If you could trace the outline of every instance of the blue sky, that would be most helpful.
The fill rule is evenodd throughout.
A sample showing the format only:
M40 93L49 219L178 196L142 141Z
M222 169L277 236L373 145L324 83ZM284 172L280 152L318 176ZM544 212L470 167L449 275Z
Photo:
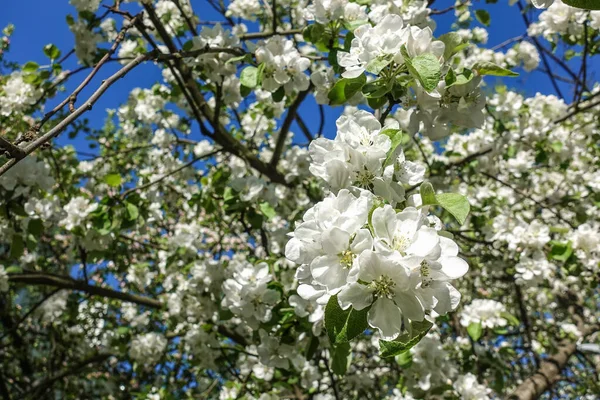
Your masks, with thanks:
M11 41L11 48L7 59L23 64L28 61L34 61L41 65L48 64L48 60L42 50L46 44L52 43L58 46L64 55L73 47L74 39L65 21L67 13L75 14L75 9L65 0L20 0L10 2L10 6L5 6L0 14L0 28L12 22L16 28ZM148 63L139 67L132 73L115 85L98 101L93 110L86 115L92 127L100 127L103 123L107 108L116 108L127 99L129 92L136 87L149 87L154 83L161 80L160 68ZM485 8L491 15L488 47L492 47L506 40L525 33L525 26L516 6L510 7L505 0L501 0L494 4L487 4L483 1L477 2L474 9ZM504 82L531 96L537 92L545 94L556 94L547 76L540 72L527 74L520 70L522 76ZM313 99L309 99L301 108L300 113L310 129L316 132L319 122L318 112ZM114 63L105 66L87 89L80 95L80 99L86 98L101 80L115 72L121 66ZM335 136L335 121L342 108L325 107L326 113L325 135L329 137ZM192 4L203 20L214 20L219 18L212 8L203 0L192 0ZM434 16L438 26L435 33L438 36L449 31L454 20L453 11L445 14ZM64 132L57 142L61 145L73 143L79 151L86 151L87 144L81 137L71 141ZM72 77L66 87L71 90L85 77L86 71ZM453 4L455 0L437 0L432 8L443 9ZM66 64L67 68L73 69L77 67L74 56ZM65 97L66 92L47 104L51 107ZM596 61L588 69L593 72L599 66L600 62ZM494 84L497 78L487 77L488 83ZM200 139L199 132L193 132L191 138ZM568 93L566 84L559 84L564 92ZM297 126L291 126L295 133L299 133ZM577 67L578 59L569 62ZM305 142L298 134L298 142ZM557 70L563 76L565 71ZM566 95L569 102L571 94ZM474 26L480 25L475 21Z

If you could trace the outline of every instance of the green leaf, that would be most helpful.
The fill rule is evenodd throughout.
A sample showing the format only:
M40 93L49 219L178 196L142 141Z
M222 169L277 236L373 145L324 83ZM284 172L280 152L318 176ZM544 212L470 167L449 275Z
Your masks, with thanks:
M399 354L396 358L396 360L398 364L401 368L409 368L412 364L412 355L409 350Z
M259 68L252 66L248 66L242 70L240 77L240 83L244 86L250 88L254 88L258 86L259 82Z
M519 326L520 324L520 322L518 318L517 318L512 314L508 312L504 311L500 313L500 315L501 317L507 320L508 323L513 326Z
M380 97L376 98L370 97L366 99L369 106L370 107L375 110L380 108L384 106L387 102L388 101L386 97Z
M438 40L442 41L445 45L444 56L444 60L448 60L461 49L463 44L463 40L461 36L455 32L450 32L439 36Z
M381 55L370 61L365 68L367 72L377 75L387 66L393 61L393 54L387 54L385 55Z
M29 61L22 67L22 71L27 74L35 73L39 69L39 65L35 62L31 61Z
M499 66L491 62L485 61L479 61L474 64L472 69L476 71L479 75L502 76L514 77L519 76L519 74Z
M382 79L378 79L374 81L366 84L362 87L362 93L369 98L379 98L384 96L391 91L395 81L388 80L388 81Z
M333 346L331 356L332 357L331 364L332 371L336 374L341 376L345 375L351 361L352 352L349 343L341 343Z
M597 0L563 0L563 4L564 3L570 6L577 8L589 10L600 10L600 2Z
M271 94L272 99L274 102L278 102L282 101L285 95L285 91L283 86L281 86L281 87Z
M422 200L422 204L425 205L436 205L438 204L436 198L435 192L433 187L431 183L427 182L423 182L420 187L420 193Z
M566 243L562 243L554 241L551 241L552 247L550 253L550 258L559 261L566 262L573 253L572 245L570 241Z
M128 202L126 204L126 208L128 216L129 221L133 221L137 219L139 215L139 211L136 205Z
M428 53L419 55L411 59L408 54L404 45L403 44L401 51L408 69L411 74L418 80L426 91L430 92L436 88L441 78L441 67L439 61L434 54Z
M267 202L264 202L259 205L259 207L263 215L269 219L269 220L276 216L276 212L272 206Z
M334 106L339 105L345 104L352 96L362 89L366 82L366 76L363 74L355 78L347 79L349 78L343 78L337 81L328 94L328 98L330 101L330 105Z
M59 58L61 54L60 49L59 51L58 47L53 44L49 44L45 46L43 50L45 55L52 60L55 60Z
M31 219L28 224L28 233L32 234L34 237L39 238L41 234L43 231L43 223L41 219Z
M475 13L476 19L482 24L487 27L491 26L490 25L491 19L490 15L487 11L482 9L479 9L475 11Z
M13 265L5 269L5 272L8 274L15 274L22 273L23 271L23 269L21 267Z
M446 193L436 194L432 185L428 182L424 182L420 187L420 192L423 205L439 205L451 214L461 225L465 222L470 210L470 205L466 197L457 193Z
M462 225L465 222L470 210L470 205L466 197L460 194L456 193L443 193L441 194L435 195L439 205L443 207L447 211Z
M402 130L398 129L393 129L389 128L381 131L380 134L387 135L391 140L391 145L390 149L387 153L386 158L384 163L384 167L391 165L395 161L398 156L400 149L401 151L401 146L403 139L403 134Z
M107 174L104 179L107 184L112 187L117 187L121 185L122 179L121 181L121 176L118 174Z
M325 26L321 24L316 23L308 26L304 29L303 34L304 39L308 42L315 43L319 42L322 38L325 32Z
M367 20L354 20L352 21L343 21L344 29L345 27L348 31L352 32L357 28L370 22Z
M411 328L409 332L401 335L392 341L379 340L380 347L380 357L384 358L393 357L405 352L416 345L427 333L432 328L433 324L425 320L421 322L415 321L411 321Z
M12 241L10 249L10 256L8 256L12 259L19 259L23 254L25 246L24 243L22 236L20 234L16 234L14 235L13 236Z
M325 326L329 339L332 344L348 342L361 334L368 328L367 315L370 307L357 311L351 307L347 310L343 310L339 305L337 295L335 295L330 298L325 310Z
M479 322L473 322L472 324L471 322L467 328L467 331L470 337L475 341L479 340L481 337L483 333L483 328L481 323Z

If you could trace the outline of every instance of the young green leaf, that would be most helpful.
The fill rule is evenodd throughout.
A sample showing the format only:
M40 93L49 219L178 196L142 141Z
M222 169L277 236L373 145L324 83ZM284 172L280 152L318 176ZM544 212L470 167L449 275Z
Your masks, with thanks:
M271 219L276 216L276 212L272 206L267 202L262 202L259 206L262 213L267 219Z
M491 26L490 25L491 19L490 15L486 10L482 9L479 9L475 11L475 13L476 19L482 24L487 27Z
M118 174L109 174L105 176L105 183L112 187L117 187L121 185L122 180L120 175Z
M58 47L53 44L49 44L45 46L43 50L45 55L52 60L55 60L59 58L61 54L60 49L59 51Z
M401 52L405 60L405 63L409 71L421 84L426 91L430 92L436 88L441 78L441 66L438 59L433 54L429 53L419 55L411 59L408 55L405 45L401 47Z
M351 308L344 310L339 306L337 295L335 295L330 298L325 310L325 327L331 343L342 343L350 341L364 332L368 327L367 316L369 307L358 311Z
M366 76L363 74L355 78L347 79L349 78L343 78L337 81L328 94L328 98L330 101L330 105L334 106L343 104L350 98L355 94L362 89L366 82Z
M420 193L422 200L422 204L425 205L434 205L438 204L436 198L435 192L433 187L431 183L427 182L423 182L420 187Z
M517 73L499 66L491 62L485 61L479 61L474 64L473 68L479 75L502 76L515 77L520 75Z
M415 321L411 321L411 327L410 332L408 332L391 341L379 340L380 347L380 357L384 358L393 357L407 351L418 343L427 333L432 328L433 324L425 320L421 322Z
M453 216L461 225L465 222L470 210L470 205L466 197L460 194L456 193L444 193L436 195L437 202L441 206Z
M352 355L351 349L349 343L342 343L333 345L331 355L331 365L332 371L336 374L341 376L345 375L348 368L350 364Z
M367 72L377 75L387 66L393 61L393 54L384 54L386 55L381 55L370 61L365 68Z
M467 331L470 337L475 341L479 340L481 337L483 333L483 328L480 322L473 322L472 324L471 322L467 328Z
M461 36L455 32L450 32L440 36L438 39L443 42L445 46L444 55L444 59L446 60L450 59L450 57L458 52L463 44L463 40Z
M572 7L589 10L600 10L600 1L596 0L563 0L564 3Z
M259 82L259 68L252 66L248 66L242 70L240 77L240 83L245 86L249 88L254 88L258 86Z

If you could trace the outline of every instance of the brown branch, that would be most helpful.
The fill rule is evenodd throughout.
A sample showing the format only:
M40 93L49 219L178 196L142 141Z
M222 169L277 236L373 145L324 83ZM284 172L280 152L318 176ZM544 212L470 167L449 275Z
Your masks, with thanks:
M269 178L272 182L284 185L289 186L283 175L266 163L261 160L249 149L229 134L220 123L214 123L214 113L212 109L208 104L200 90L191 70L181 59L175 58L173 61L175 67L180 73L184 83L191 96L193 101L189 104L194 109L196 106L206 121L213 122L214 133L212 137L214 141L218 144L226 151L246 161L252 167L256 170ZM154 9L149 4L144 4L144 8L157 31L171 53L177 53L178 50L156 14ZM203 123L201 119L196 117L202 128Z
M272 157L270 163L270 167L276 168L283 151L283 147L287 138L290 128L292 123L295 118L297 111L300 105L312 88L312 84L308 89L304 91L299 93L297 97L288 110L280 131Z
M58 135L83 114L92 109L92 107L105 92L111 86L133 69L141 63L152 58L153 52L137 56L133 61L122 68L103 82L97 90L90 96L88 100L49 131L35 140L23 149L27 156L45 144ZM20 160L12 159L0 167L0 177L16 164Z
M8 152L13 159L19 160L25 157L26 155L24 151L19 147L15 145L9 141L0 136L0 148L2 148Z
M121 198L124 199L131 194L137 191L145 189L159 183L168 177L173 175L189 167L198 161L207 158L211 157L219 152L221 150L217 150L202 156L197 157L172 171L168 172L159 178L155 180L140 186L132 188L127 190L121 194Z
M554 124L558 124L562 122L563 122L579 113L595 107L600 105L600 100L599 100L595 102L587 105L585 107L577 108L573 111L558 119L553 122Z
M98 286L90 285L85 282L77 280L68 276L64 276L41 272L27 272L16 274L9 274L9 282L20 283L31 285L40 285L49 286L78 291L107 298L116 299L137 304L159 309L163 307L162 303L157 300L142 296L118 291Z
M277 31L278 32L271 31L248 33L240 36L240 40L243 41L243 40L262 39L267 38L276 35L288 36L290 35L301 34L303 30L301 29L289 29L291 30Z
M531 400L538 399L544 392L548 390L557 382L562 379L561 373L567 364L570 358L577 350L577 344L569 340L563 340L559 345L555 354L548 358L541 361L539 369L535 373L516 388L509 398L511 400ZM582 327L582 333L584 337L600 329L600 325L589 325L586 327Z
M55 382L72 375L76 375L81 373L83 369L84 369L92 364L100 363L105 361L113 355L109 353L99 353L78 362L71 367L59 372L44 379L34 382L31 389L28 393L32 395L39 393L43 393L43 391L50 389Z

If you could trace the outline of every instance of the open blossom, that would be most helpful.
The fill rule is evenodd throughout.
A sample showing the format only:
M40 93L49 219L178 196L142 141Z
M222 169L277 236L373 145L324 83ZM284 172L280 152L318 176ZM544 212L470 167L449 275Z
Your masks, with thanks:
M362 6L347 0L314 0L306 9L304 15L307 20L314 20L319 23L325 25L332 21L334 21L342 18L347 21L366 21L368 17L365 12L366 6L362 5Z
M487 328L501 327L507 324L506 319L500 315L507 310L505 306L497 301L485 299L475 299L469 305L465 306L461 314L461 318L460 322L462 326L468 327L472 323L481 323L482 327Z
M409 207L397 214L388 204L382 208L378 208L373 212L372 221L374 233L374 247L376 252L366 251L361 254L356 267L357 271L352 283L342 289L338 297L341 308L347 308L351 305L356 309L363 309L374 302L368 314L369 325L378 329L384 339L393 339L401 333L403 322L414 321L423 321L427 312L433 311L441 316L456 308L460 299L460 293L448 282L464 275L468 269L467 263L457 256L459 247L451 240L438 235L436 230L428 226L427 220L416 209Z
M457 380L453 384L454 388L459 394L461 399L468 400L490 400L491 389L477 382L477 377L471 373L467 373L467 374L459 376Z
M163 354L164 351L167 345L167 339L161 334L154 332L151 332L139 335L132 340L129 351L130 357L141 364L151 365L157 362Z
M310 59L302 57L296 48L293 41L287 39L282 36L273 36L259 45L255 52L257 61L265 64L262 86L267 91L274 92L283 86L287 94L306 90L309 86L310 82L308 75L304 73L310 66Z
M0 96L0 116L8 116L13 113L17 113L25 111L35 103L41 94L41 90L37 89L32 85L23 81L23 75L19 72L13 72L2 86L0 86L0 92L3 92Z
M223 284L223 292L226 294L222 301L222 306L227 308L235 314L239 316L253 328L258 328L259 322L265 322L269 321L272 315L272 308L280 299L280 295L278 291L268 288L267 285L272 279L269 270L269 266L265 263L261 263L256 266L246 263L240 263L232 278L226 280Z
M391 148L391 138L384 133L380 123L373 115L365 111L359 110L351 116L341 116L336 123L338 131L334 140L319 138L311 142L309 149L312 162L309 168L314 175L325 180L334 192L343 188L355 187L373 190L374 194L394 203L404 200L404 190L402 183L412 182L416 183L422 181L425 169L418 164L406 160L400 149L392 156L390 163L385 163Z
M401 47L405 44L408 55L412 57L427 53L433 53L439 60L443 56L445 45L440 41L432 41L432 31L428 27L424 29L414 26L403 26L403 20L399 15L389 14L373 27L368 24L358 27L354 32L355 37L352 41L350 52L339 52L337 56L339 65L345 68L345 72L341 75L346 78L355 78L364 72L370 62L382 56L389 56L398 64L404 64L404 59L400 51Z
M345 190L340 190L337 196L331 195L306 212L301 223L297 226L292 238L287 244L285 250L286 258L298 264L302 264L309 268L312 279L316 283L326 288L331 293L335 293L347 283L348 274L358 255L362 251L370 248L372 244L372 238L367 229L360 229L366 224L371 204L371 199L365 191L358 197ZM299 290L301 296L305 293Z
M86 198L82 197L75 197L70 200L68 204L64 206L64 210L67 214L67 216L61 223L66 229L71 230L76 227L80 225L86 218L86 217L98 207L97 203L90 204L90 200Z

